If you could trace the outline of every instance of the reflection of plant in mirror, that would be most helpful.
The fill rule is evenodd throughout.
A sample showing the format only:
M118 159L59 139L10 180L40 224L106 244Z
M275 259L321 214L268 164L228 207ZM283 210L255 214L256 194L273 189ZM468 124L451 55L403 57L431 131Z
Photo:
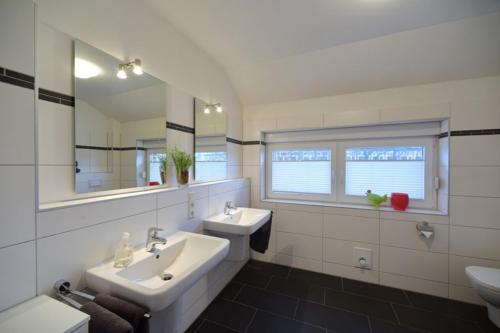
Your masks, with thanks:
M167 183L166 182L166 177L167 171L166 173L167 167L167 153L165 153L165 154L160 157L159 156L160 170L160 175L162 183L163 184Z
M189 169L193 163L193 157L189 154L180 150L175 147L169 150L169 154L176 168L177 174L177 180L179 184L187 184L189 177Z

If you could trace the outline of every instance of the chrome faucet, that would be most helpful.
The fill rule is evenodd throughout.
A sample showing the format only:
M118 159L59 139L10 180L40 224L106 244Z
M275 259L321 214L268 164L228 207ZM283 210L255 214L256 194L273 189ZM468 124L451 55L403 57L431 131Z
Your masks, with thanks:
M237 208L236 207L233 202L234 201L227 201L225 204L224 210L224 214L227 215L232 215L232 211Z
M156 245L159 244L164 245L168 242L167 241L166 239L158 236L158 232L164 230L156 227L151 227L150 229L149 227L147 234L146 251L149 252L154 253L156 250Z

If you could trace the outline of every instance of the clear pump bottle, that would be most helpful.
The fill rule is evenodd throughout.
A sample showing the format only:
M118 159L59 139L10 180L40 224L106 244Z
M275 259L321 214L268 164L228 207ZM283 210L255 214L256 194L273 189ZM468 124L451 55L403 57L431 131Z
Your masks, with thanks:
M121 240L116 250L114 258L114 267L119 268L127 267L133 260L133 250L129 243L130 235L128 232L124 232Z

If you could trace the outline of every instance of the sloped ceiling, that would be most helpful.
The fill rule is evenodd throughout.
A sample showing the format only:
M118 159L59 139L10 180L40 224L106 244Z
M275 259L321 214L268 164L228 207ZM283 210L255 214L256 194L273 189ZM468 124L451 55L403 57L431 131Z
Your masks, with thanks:
M225 68L244 105L260 104L425 83L500 74L500 0L251 0L146 0L177 28L201 47Z

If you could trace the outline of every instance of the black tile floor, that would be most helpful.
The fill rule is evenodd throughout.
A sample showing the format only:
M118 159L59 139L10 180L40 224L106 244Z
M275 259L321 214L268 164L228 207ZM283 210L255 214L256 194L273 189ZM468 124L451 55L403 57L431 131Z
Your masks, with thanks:
M193 333L222 333L226 332L255 333L280 332L295 333L416 333L420 332L443 333L479 332L483 333L500 332L487 318L486 308L474 305L427 295L326 275L258 261L250 260L227 286L191 326L186 332Z

